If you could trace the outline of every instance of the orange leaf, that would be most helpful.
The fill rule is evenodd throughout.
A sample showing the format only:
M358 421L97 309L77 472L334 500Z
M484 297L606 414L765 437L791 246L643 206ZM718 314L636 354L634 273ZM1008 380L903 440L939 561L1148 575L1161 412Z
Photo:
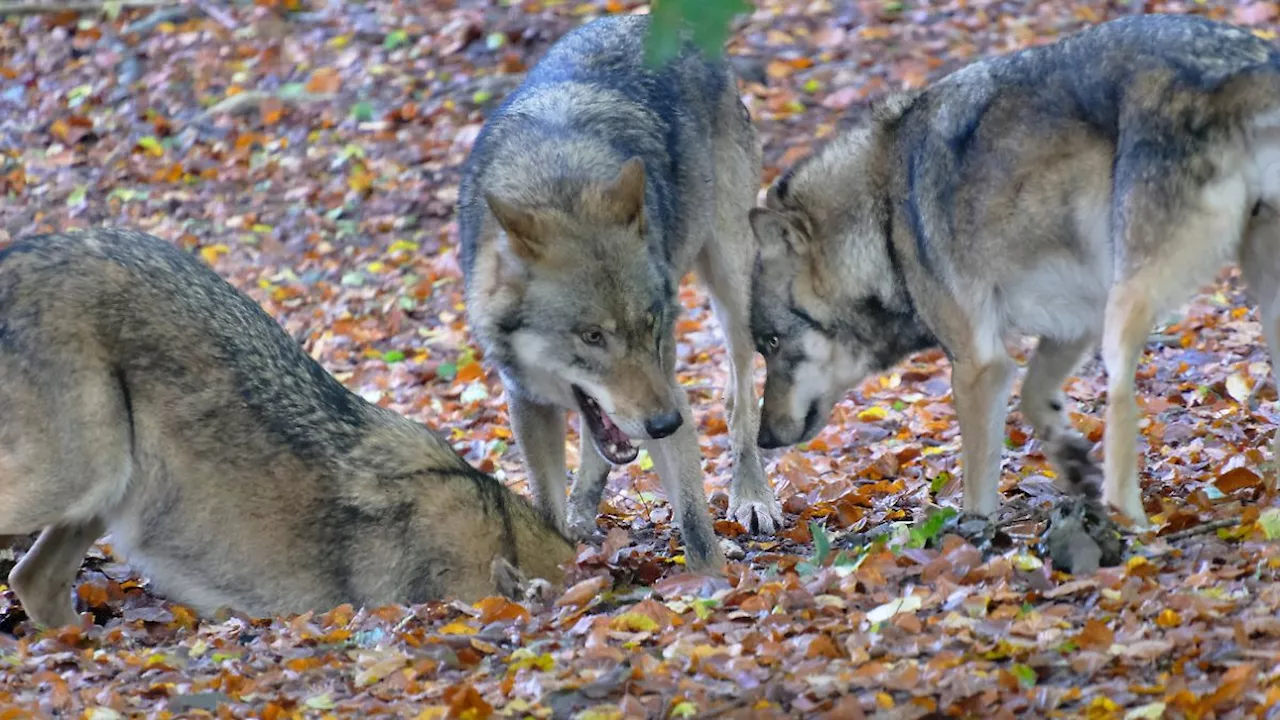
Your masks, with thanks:
M483 378L485 373L482 364L478 362L472 362L458 368L456 379L458 383L468 383Z
M1249 488L1261 489L1263 485L1261 478L1251 470L1244 467L1236 467L1219 476L1214 484L1223 494L1229 494L1238 490Z
M106 587L100 584L94 583L83 583L77 587L77 594L87 607L100 607L108 604L108 593Z
M1253 663L1243 663L1232 667L1222 676L1222 680L1219 686L1213 693L1202 700L1201 705L1206 709L1213 709L1239 699L1242 694L1255 682L1258 675L1258 666Z
M809 658L822 657L833 659L841 659L843 655L828 636L824 634L820 634L811 639L805 652L805 657Z
M261 101L259 109L264 125L270 126L276 124L281 120L284 110L284 104L279 98L273 97L269 97Z
M518 604L501 597L492 596L484 598L472 605L481 611L480 622L486 625L497 621L526 619L530 616L528 610Z
M444 698L449 704L449 718L456 718L468 717L477 720L483 720L493 714L493 709L470 684L462 684L448 688L444 694Z
M332 68L321 68L313 72L305 87L308 92L315 93L325 93L329 94L337 92L341 86L341 78L336 70Z
M605 576L597 576L579 582L567 590L556 602L556 607L575 606L584 606L607 588L611 583L610 578Z
M1080 634L1075 639L1077 644L1081 649L1098 650L1106 650L1114 643L1114 633L1104 622L1091 618L1086 623Z

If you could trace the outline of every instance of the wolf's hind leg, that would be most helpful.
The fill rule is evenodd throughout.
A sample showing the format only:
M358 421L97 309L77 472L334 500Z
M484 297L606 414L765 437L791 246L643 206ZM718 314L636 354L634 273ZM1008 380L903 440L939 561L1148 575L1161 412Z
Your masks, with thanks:
M1185 299L1192 291L1210 281L1220 268L1239 253L1248 213L1247 187L1244 176L1228 167L1207 181L1137 149L1117 161L1112 232L1120 261L1106 307L1101 351L1108 376L1103 500L1124 512L1136 524L1146 526L1147 520L1139 480L1139 412L1135 389L1137 365L1157 316Z
M8 580L29 616L38 624L53 627L74 624L77 619L71 594L71 589L87 550L106 530L105 524L98 518L81 523L57 525L46 528L32 547L11 571Z
M0 486L0 533L23 533L42 530L40 537L9 574L9 582L29 615L39 624L53 626L76 622L70 591L87 548L105 532L105 522L127 493L133 468L131 411L121 377L69 351L60 358L16 358L0 352ZM41 328L28 326L17 330L42 339Z
M1280 388L1280 211L1266 203L1258 203L1247 228L1241 249L1239 263L1247 283L1247 292L1258 307L1261 326L1270 354L1273 377ZM1273 456L1280 462L1280 432L1273 438Z
M1089 458L1090 443L1071 428L1066 418L1063 384L1078 365L1083 355L1098 344L1095 336L1088 336L1074 341L1060 341L1042 336L1030 362L1022 386L1020 408L1046 449L1047 453L1072 492L1095 497L1101 493L1102 471Z

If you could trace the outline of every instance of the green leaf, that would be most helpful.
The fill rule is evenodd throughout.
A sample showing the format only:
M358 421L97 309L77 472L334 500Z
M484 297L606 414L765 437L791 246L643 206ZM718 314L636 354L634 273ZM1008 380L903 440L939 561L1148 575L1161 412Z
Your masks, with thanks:
M139 139L137 145L143 149L153 153L154 154L162 154L164 149L160 141L155 136L147 136Z
M335 708L335 703L327 693L318 695L307 698L304 703L309 708L319 710L327 710Z
M350 271L343 275L340 282L344 286L355 287L359 287L363 285L365 280L363 273L356 271Z
M483 104L493 98L492 92L487 90L478 90L473 94L472 99L473 103L479 105Z
M505 46L507 39L506 34L501 32L492 32L486 38L486 46L490 51L495 51Z
M814 543L814 554L812 559L812 563L818 566L824 565L826 560L830 553L831 549L831 545L830 538L823 525L814 520L810 520L809 527Z
M1280 537L1280 508L1269 508L1260 514L1257 524L1262 529L1265 536L1268 540L1274 540Z
M403 361L405 358L404 352L399 350L391 350L383 353L382 356L383 361L389 363L395 363Z
M282 98L295 98L304 96L306 94L305 83L296 82L282 85L277 94Z
M409 43L408 33L402 29L396 29L386 35L383 42L383 48L387 51L392 51Z
M87 186L83 185L78 185L68 196L66 202L67 206L79 206L85 203L87 192Z
M938 536L951 518L957 515L958 511L953 508L942 508L929 514L923 523L918 523L910 528L907 546L911 548L919 548L923 547Z
M372 121L374 116L372 104L367 101L361 101L353 105L351 112L352 118L358 122L367 122Z
M935 495L941 491L951 479L950 473L943 471L933 478L930 484L930 488L931 494Z
M458 369L456 364L452 362L441 363L437 370L437 377L446 381L451 381L456 377Z
M1011 672L1017 679L1020 685L1025 689L1030 689L1035 687L1038 680L1038 676L1035 670L1028 666L1020 663L1014 663L1011 668Z
M687 718L695 717L698 712L697 705L687 700L680 702L673 706L670 712L670 717Z

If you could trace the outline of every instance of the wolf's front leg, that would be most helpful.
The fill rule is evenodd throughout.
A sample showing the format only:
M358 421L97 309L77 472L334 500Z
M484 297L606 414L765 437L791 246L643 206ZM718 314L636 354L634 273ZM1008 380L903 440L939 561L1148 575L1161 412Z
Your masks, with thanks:
M703 480L700 451L695 430L696 426L687 399L682 391L677 394L683 423L673 435L662 439L645 441L645 446L653 459L666 493L673 507L676 522L679 526L686 549L686 563L690 570L705 572L723 572L725 558L715 536Z
M529 484L536 507L545 520L567 535L565 508L565 483L566 473L564 411L556 406L538 404L515 393L508 393L511 423L517 445L524 459L529 478Z
M570 536L579 540L586 540L592 537L598 529L597 520L601 499L607 484L610 465L600 453L588 431L581 434L580 464L570 491L568 507L567 523Z
M1005 420L1013 376L1013 364L1006 354L980 363L959 359L953 363L952 375L953 395L960 429L964 488L963 506L967 512L989 516L999 508L1001 498L999 488Z

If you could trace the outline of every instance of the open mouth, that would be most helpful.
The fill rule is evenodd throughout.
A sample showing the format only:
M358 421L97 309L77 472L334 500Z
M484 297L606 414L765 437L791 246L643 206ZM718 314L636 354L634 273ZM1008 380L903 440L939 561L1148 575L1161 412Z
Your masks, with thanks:
M616 426L598 404L596 400L575 385L572 389L579 406L581 414L597 448L607 461L616 465L626 464L636 459L639 449L621 429Z

